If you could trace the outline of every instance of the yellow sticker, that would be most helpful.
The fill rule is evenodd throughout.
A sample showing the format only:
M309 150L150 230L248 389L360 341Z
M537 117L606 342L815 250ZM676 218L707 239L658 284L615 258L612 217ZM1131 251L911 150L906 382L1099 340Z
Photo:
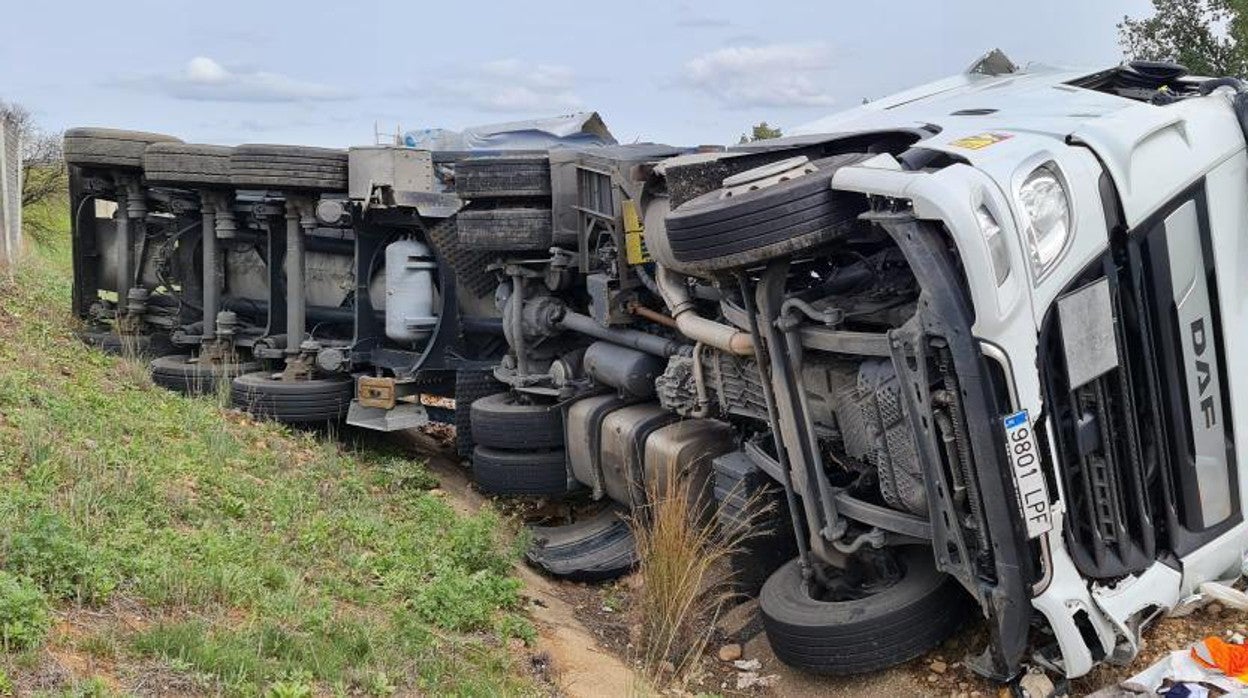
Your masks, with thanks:
M965 137L951 142L951 146L959 147L972 150L977 150L982 149L1012 138L1012 134L994 133L985 133L973 136Z
M629 265L636 265L649 263L651 258L645 243L644 228L637 203L630 199L622 202L622 216L625 235L626 253L626 258Z

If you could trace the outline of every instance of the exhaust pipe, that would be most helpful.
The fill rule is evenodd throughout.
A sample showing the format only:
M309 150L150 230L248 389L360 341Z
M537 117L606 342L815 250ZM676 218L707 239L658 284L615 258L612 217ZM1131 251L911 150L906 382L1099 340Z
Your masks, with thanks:
M655 280L663 300L669 307L678 330L688 338L738 356L754 356L754 343L750 334L728 325L705 318L697 314L690 294L683 282L683 277L676 272L660 266L657 271Z

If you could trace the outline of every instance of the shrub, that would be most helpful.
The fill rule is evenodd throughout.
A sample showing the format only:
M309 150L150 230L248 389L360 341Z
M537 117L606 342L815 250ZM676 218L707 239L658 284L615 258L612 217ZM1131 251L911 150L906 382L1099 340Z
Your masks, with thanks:
M0 547L0 556L6 568L34 580L52 597L94 604L104 602L117 584L109 571L85 544L76 538L69 526L58 516L45 512L37 512L4 538Z
M41 590L29 581L14 576L6 572L0 571L0 637L5 651L23 650L37 646L45 636L51 622L47 599Z

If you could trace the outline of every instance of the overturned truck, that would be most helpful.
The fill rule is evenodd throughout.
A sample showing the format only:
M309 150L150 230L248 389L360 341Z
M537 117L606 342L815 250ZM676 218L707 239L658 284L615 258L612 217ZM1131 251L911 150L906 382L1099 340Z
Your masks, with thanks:
M672 153L650 145L549 152L555 244L501 251L494 265L508 351L493 375L509 389L473 403L474 471L481 488L503 494L585 493L610 505L603 513L568 526L537 528L530 559L556 574L587 578L616 574L632 562L618 516L642 506L671 470L702 482L722 526L738 526L751 499L772 502L761 536L733 559L743 587L758 594L767 637L782 661L829 674L868 671L918 656L971 617L983 618L990 640L967 664L986 676L1011 681L1029 664L1074 678L1101 661L1126 662L1139 651L1141 630L1210 580L1238 573L1248 541L1242 510L1244 448L1240 423L1248 379L1229 362L1248 348L1244 311L1247 96L1240 81L1197 78L1175 65L1135 63L1092 73L1018 69L995 52L965 73L816 123L803 135L712 152Z
M1091 73L1018 68L994 51L962 74L817 122L804 135L724 149L612 144L447 158L453 177L417 196L380 178L339 200L258 175L272 167L299 177L341 172L342 165L238 148L228 205L213 185L76 164L76 264L214 229L231 254L253 255L252 271L226 278L216 322L171 333L211 361L268 361L252 384L235 377L235 405L262 402L302 380L339 380L342 400L370 410L373 424L401 424L416 392L455 395L462 445L480 489L498 495L582 498L600 503L574 524L536 528L529 560L553 574L581 579L608 579L636 563L625 516L646 506L658 483L686 477L725 530L750 522L760 529L732 560L741 589L757 595L769 640L781 660L810 671L843 674L878 669L920 655L974 617L988 627L988 643L966 663L985 676L1008 682L1030 664L1074 678L1101 661L1126 662L1139 652L1141 630L1210 580L1238 571L1248 544L1238 424L1248 373L1228 369L1247 350L1243 229L1248 223L1247 97L1240 81L1191 77L1179 66L1138 62ZM212 301L186 284L210 253L176 251L80 271L78 309L117 336L134 336L135 316L152 326L182 327ZM315 249L337 249L353 266L350 288L300 308L290 280ZM84 212L92 199L116 202L110 218ZM320 399L304 395L279 404L295 415ZM142 235L125 219L143 201Z

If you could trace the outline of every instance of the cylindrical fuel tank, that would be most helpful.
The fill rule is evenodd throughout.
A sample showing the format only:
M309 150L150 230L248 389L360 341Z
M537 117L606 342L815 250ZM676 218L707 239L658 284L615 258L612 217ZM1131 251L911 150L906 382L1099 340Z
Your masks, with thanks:
M631 397L640 398L649 398L655 394L655 379L664 372L668 361L661 357L618 345L600 341L592 344L586 349L583 359L584 370L588 376L599 382L614 388Z
M408 344L414 344L427 340L437 323L435 307L434 276L436 265L431 249L423 243L413 240L400 240L386 246L386 297L385 310L386 324L385 328L386 336L393 341Z

